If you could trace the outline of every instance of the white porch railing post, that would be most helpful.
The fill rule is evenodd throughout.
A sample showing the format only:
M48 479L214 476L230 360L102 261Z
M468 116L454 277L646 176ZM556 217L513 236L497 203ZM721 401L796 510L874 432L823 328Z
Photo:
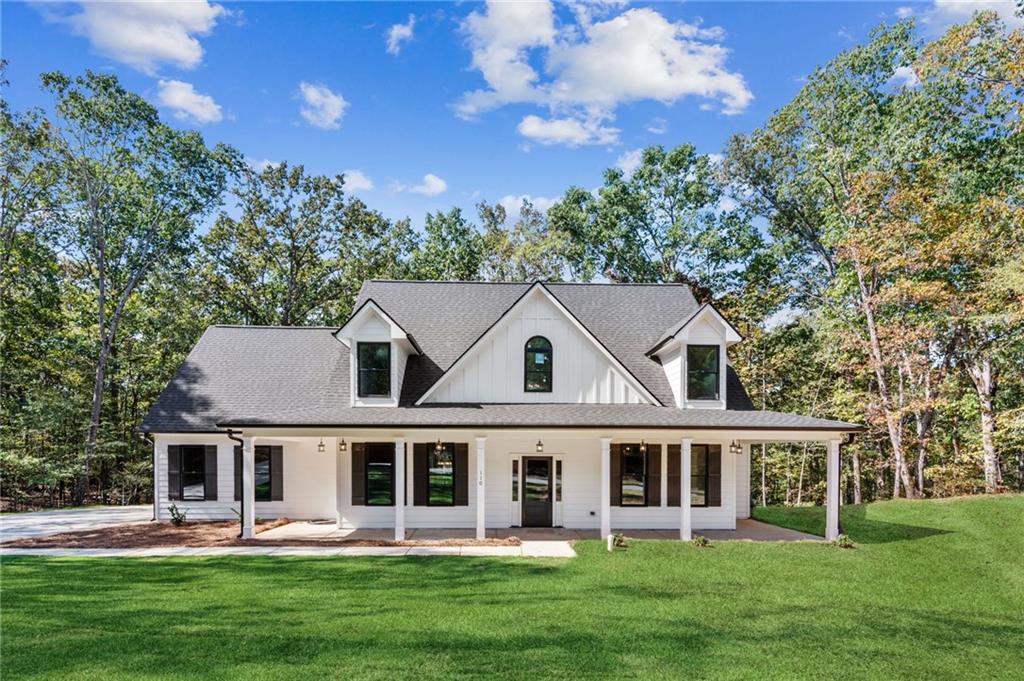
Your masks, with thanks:
M611 438L603 437L600 441L601 463L601 488L600 517L601 535L602 539L606 539L611 533L610 514L610 450Z
M840 483L840 440L829 440L827 444L827 473L826 496L826 539L833 542L839 535Z
M476 445L476 464L477 474L476 497L476 538L482 541L486 536L486 523L485 519L486 509L485 478L486 454L485 448L486 442L486 437L475 437Z
M394 541L401 541L405 540L405 507L406 485L405 477L406 443L405 438L396 438L395 442L394 495L395 512L394 533Z
M250 436L243 436L242 455L242 488L241 492L242 534L242 539L250 539L254 538L255 514L255 473L254 438Z
M692 537L691 481L691 454L692 438L681 438L681 472L680 479L681 483L680 498L681 517L680 522L680 540L689 541Z

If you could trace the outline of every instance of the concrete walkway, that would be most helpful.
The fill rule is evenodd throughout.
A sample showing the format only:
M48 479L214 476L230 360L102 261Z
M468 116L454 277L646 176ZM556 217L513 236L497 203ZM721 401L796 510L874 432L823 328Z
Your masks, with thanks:
M147 522L152 518L152 506L148 505L130 506L100 507L18 513L0 515L0 540L5 541L85 530L91 530L109 526Z
M0 557L23 556L73 557L162 557L203 557L236 555L253 556L355 557L364 556L460 556L493 557L564 558L572 558L577 556L568 542L536 541L525 541L519 546L471 546L371 547L277 547L273 546L215 547L168 547L125 549L68 549L46 548L18 549L0 549Z

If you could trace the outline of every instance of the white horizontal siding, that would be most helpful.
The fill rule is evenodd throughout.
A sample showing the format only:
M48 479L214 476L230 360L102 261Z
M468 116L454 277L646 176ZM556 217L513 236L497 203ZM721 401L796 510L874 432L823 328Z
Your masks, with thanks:
M154 439L157 450L157 469L159 489L158 518L164 520L170 519L168 508L172 503L186 512L189 520L217 520L238 519L239 502L234 501L234 442L222 435L157 435ZM333 518L335 513L335 462L329 443L324 454L317 452L315 439L280 440L279 439L257 439L257 444L279 445L283 446L283 501L256 502L255 517L270 519L284 517L299 519ZM168 500L167 446L183 444L217 445L217 501L198 501Z

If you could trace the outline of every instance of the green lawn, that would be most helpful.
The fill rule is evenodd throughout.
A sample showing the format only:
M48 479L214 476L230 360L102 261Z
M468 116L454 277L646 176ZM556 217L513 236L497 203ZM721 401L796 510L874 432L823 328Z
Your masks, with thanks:
M608 555L597 541L578 544L579 558L566 561L451 558L358 558L64 559L7 558L0 572L2 678L445 678L474 676L729 679L1021 679L1024 674L1024 495L949 501L893 502L844 509L844 528L859 545L847 551L825 544L759 544L724 541L702 550L677 542L634 542L625 550ZM804 528L820 520L814 509L787 511L788 524Z

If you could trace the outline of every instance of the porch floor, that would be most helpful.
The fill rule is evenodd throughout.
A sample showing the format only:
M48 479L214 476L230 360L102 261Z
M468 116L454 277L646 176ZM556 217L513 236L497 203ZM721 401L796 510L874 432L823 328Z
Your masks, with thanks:
M279 540L319 540L323 541L358 540L389 541L393 539L393 530L388 528L372 529L353 529L339 528L333 523L320 523L305 521L297 521L256 534L256 539ZM822 537L772 525L751 519L737 519L737 530L694 530L694 535L702 535L714 540L784 541L825 541ZM516 528L487 529L488 538L505 538L514 536L528 542L562 542L580 539L599 539L599 530L560 528ZM474 539L475 529L406 529L406 540L429 540ZM678 530L639 530L621 530L627 537L638 539L678 540Z

